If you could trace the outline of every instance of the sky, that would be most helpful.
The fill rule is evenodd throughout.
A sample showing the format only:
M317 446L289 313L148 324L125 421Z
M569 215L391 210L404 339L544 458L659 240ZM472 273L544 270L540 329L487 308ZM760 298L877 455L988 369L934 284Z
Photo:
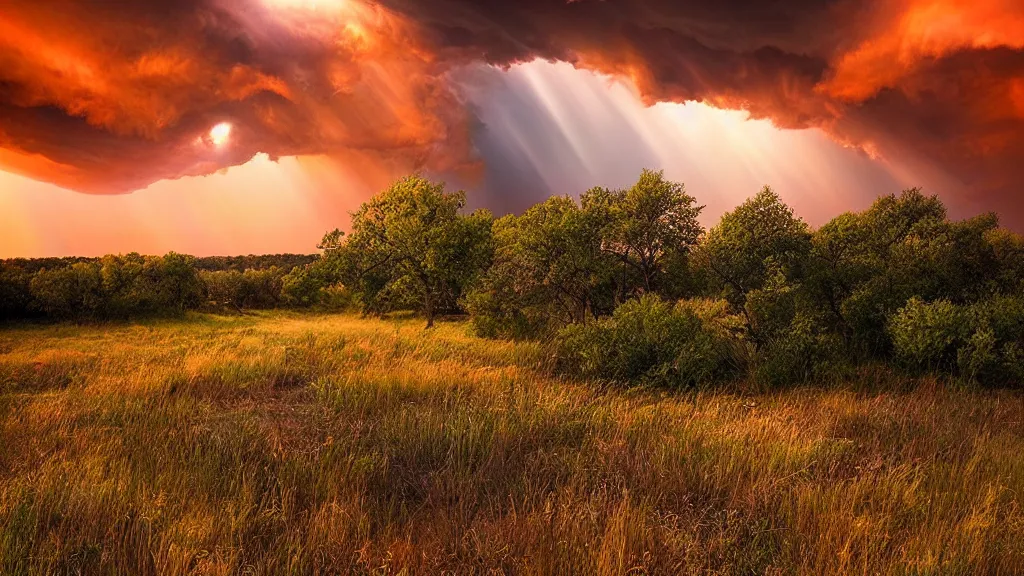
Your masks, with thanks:
M0 257L179 251L198 255L313 251L323 232L348 225L348 213L395 178L417 170L468 192L469 204L501 214L518 211L553 194L577 194L595 185L625 187L646 167L662 169L705 205L706 225L768 183L810 223L818 226L842 211L864 209L876 197L916 185L943 197L955 218L996 210L1007 227L1024 230L1024 204L1018 196L1024 175L1024 5L1014 0L778 0L769 4L750 0L524 0L512 3L496 0L9 0L0 16Z

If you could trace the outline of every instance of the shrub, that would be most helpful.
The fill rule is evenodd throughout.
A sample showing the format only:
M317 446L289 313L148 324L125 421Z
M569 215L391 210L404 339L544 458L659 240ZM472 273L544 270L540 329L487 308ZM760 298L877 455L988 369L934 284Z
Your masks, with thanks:
M971 379L989 382L1020 384L1024 379L1024 298L1004 296L998 296L980 302L971 307L972 318L976 325L974 333L968 338L963 348L958 351L958 364L962 373Z
M100 265L93 263L78 263L53 270L44 269L37 272L30 282L30 288L33 299L42 312L54 318L65 319L80 317L94 317L100 312L104 302Z
M1017 342L1010 342L1003 345L1000 349L1000 357L999 368L1004 379L1010 383L1015 384L1019 386L1024 380L1024 344Z
M483 279L487 286L470 291L464 298L462 304L471 316L471 323L477 335L487 338L509 338L517 340L537 338L548 332L548 322L546 317L538 312L544 309L526 305L527 298L516 293L499 279L490 277Z
M788 281L780 269L771 264L771 270L763 288L751 290L747 295L744 307L749 323L748 329L754 340L762 344L771 339L776 335L790 330L796 313L797 307L796 289L792 283Z
M965 309L946 300L940 300L928 303L914 296L889 321L889 330L897 357L916 367L932 369L952 367L955 363L958 349L973 331L969 316Z
M559 357L571 369L583 375L630 383L672 386L693 386L720 379L730 371L731 348L726 331L697 314L700 306L674 305L653 295L645 295L639 299L628 301L616 309L612 316L587 324L571 325L561 330L555 338Z
M6 264L0 261L0 321L10 319L26 317L31 315L32 299L30 289L32 274L17 266Z
M359 307L359 302L355 294L345 286L339 283L322 287L319 291L317 301L321 309L332 311L343 311L355 309Z
M809 381L836 380L848 375L852 364L842 337L823 328L820 322L804 314L797 314L786 328L777 330L764 342L757 352L753 375L755 381L763 385L778 386Z
M945 300L928 303L914 297L890 319L889 330L897 356L914 368L945 371L958 374L967 379L988 382L1019 383L1024 373L1024 298L998 296L969 305L957 305Z
M281 299L287 305L297 307L308 307L318 304L321 291L327 283L319 265L321 261L304 266L296 266L282 278Z
M957 365L961 373L970 380L974 380L984 374L990 374L994 371L998 371L999 359L995 334L991 328L984 326L974 331L957 349Z
M244 280L243 274L236 270L219 270L210 272L200 270L199 274L205 287L208 300L214 305L241 309L243 304L243 292L242 287Z
M195 267L194 257L170 252L161 257L146 257L141 274L147 299L153 303L155 311L166 313L180 314L201 304L204 294L204 287Z
M1024 298L1008 296L997 296L977 303L974 307L976 317L991 328L997 340L1003 342L1024 341Z

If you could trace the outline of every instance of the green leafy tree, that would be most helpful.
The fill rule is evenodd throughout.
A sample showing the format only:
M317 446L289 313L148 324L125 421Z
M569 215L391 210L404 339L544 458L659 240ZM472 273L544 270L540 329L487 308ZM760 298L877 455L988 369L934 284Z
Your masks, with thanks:
M602 249L603 211L585 210L571 197L553 197L528 209L520 216L506 216L494 224L495 250L493 264L466 301L478 329L488 335L533 336L571 323L582 322L612 309L614 259Z
M320 292L327 284L322 273L318 273L318 262L302 266L296 266L286 275L282 279L282 289L281 293L282 301L289 306L302 307L314 306L320 302Z
M240 311L244 305L244 293L243 288L244 276L240 271L230 270L202 271L198 272L204 285L207 298L209 302L216 306L228 307Z
M615 256L622 265L619 284L624 296L632 292L651 292L660 289L667 259L685 257L696 244L704 230L697 219L704 207L696 204L696 200L685 192L683 184L667 180L662 172L644 169L636 183L628 189L613 191L597 188L590 190L581 197L584 210L605 215L606 224L603 231L603 248ZM627 280L630 271L638 278L637 285L634 290Z
M151 297L155 303L158 310L180 314L199 305L203 301L204 287L195 266L193 257L172 252L161 257L151 257L146 259L142 273L146 286L147 297Z
M992 252L994 260L994 280L996 290L1002 293L1024 293L1024 236L1006 229L996 228L985 233L985 239Z
M72 265L52 270L42 269L35 274L30 283L30 289L36 305L47 315L57 319L92 318L99 314L104 304L104 295L102 291L102 280L98 263L79 262Z
M32 299L30 288L32 274L23 268L12 263L0 262L0 320L23 318L31 315Z
M443 184L433 183L419 176L411 176L398 181L363 205L353 216L351 235L343 239L339 231L329 233L321 244L326 257L347 284L358 285L365 306L368 310L379 311L392 307L415 303L426 317L428 327L432 327L438 310L447 306L454 307L463 290L485 269L490 259L491 216L481 210L465 217L460 213L465 205L465 192L446 193Z
M105 314L110 317L126 318L134 314L152 312L153 303L146 300L141 280L145 259L137 253L131 253L126 255L106 255L100 261L100 273L105 301Z
M755 332L758 322L747 305L752 294L767 290L770 294L788 297L793 285L799 281L805 260L811 248L811 235L807 225L799 219L771 188L765 187L756 195L723 216L719 224L710 230L700 247L698 254L699 261L709 272L713 288L732 304L735 309L745 314L751 330ZM764 294L759 294L757 299L761 309L778 309L773 305L769 305ZM770 319L771 324L779 324L782 320Z
M1000 276L1011 267L1001 267L996 248L991 241L998 222L992 214L952 223L947 219L945 207L937 197L923 195L919 189L909 189L900 194L881 197L865 212L842 214L815 232L805 282L807 292L814 306L827 311L828 320L834 330L869 353L884 353L888 348L890 339L885 330L887 320L913 296L926 300L947 299L953 302L978 300L1012 282Z

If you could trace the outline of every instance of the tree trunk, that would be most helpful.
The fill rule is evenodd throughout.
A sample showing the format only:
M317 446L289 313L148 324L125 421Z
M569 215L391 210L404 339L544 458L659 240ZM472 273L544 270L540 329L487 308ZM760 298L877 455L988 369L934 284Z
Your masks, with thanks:
M424 310L427 321L426 328L428 329L434 327L435 308L433 295L428 292L425 297L424 302Z

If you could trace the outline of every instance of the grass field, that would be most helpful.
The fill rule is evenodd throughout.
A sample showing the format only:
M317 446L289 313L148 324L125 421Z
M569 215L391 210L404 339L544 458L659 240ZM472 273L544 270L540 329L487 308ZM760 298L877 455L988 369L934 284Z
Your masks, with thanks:
M788 390L770 393L621 391L591 382L572 382L550 375L540 346L476 339L463 324L447 323L425 333L421 321L277 314L239 317L192 316L185 320L130 325L17 327L0 331L0 574L469 574L1019 574L1024 568L1024 393L958 390L923 382L898 391L880 386Z

